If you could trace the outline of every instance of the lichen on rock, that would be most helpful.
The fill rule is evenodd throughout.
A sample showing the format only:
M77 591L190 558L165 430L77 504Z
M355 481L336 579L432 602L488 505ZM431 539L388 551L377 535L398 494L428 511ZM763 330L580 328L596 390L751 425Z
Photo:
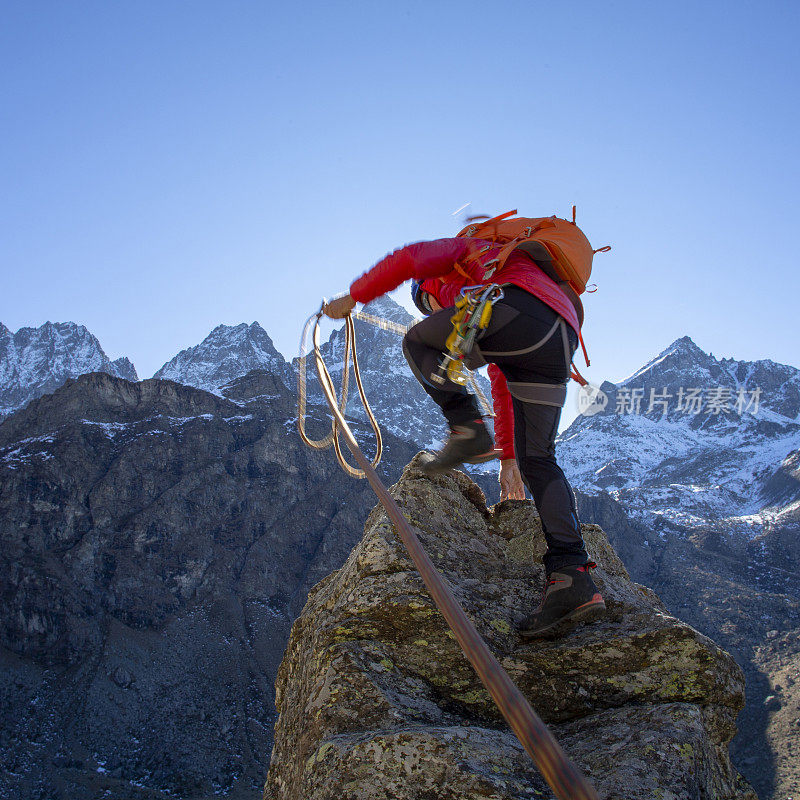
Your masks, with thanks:
M517 626L538 602L545 580L543 565L544 537L532 502L506 501L489 510L478 487L463 473L427 478L414 458L391 491L427 551L487 643L569 755L594 784L601 798L633 800L701 797L752 800L756 797L730 764L727 750L743 700L743 675L731 657L710 640L670 615L653 591L634 583L597 525L582 526L588 550L599 566L593 574L609 606L606 618L551 642L525 642L516 635ZM276 705L280 713L264 800L349 800L481 798L499 800L553 797L551 792L508 727L440 615L388 518L378 505L367 518L364 536L341 568L316 585L295 625L276 681Z

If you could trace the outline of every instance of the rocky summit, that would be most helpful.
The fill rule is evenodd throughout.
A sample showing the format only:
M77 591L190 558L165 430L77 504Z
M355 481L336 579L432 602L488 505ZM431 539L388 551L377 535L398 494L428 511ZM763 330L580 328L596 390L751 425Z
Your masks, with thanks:
M727 750L743 700L743 676L733 659L709 639L670 615L654 592L633 582L598 525L583 525L588 550L599 566L594 575L608 605L607 618L554 641L523 643L514 630L539 599L545 579L541 560L545 544L532 502L507 501L489 510L480 489L463 473L428 479L413 459L391 491L427 551L497 657L572 758L594 784L601 798L662 799L707 798L753 800L755 794L731 766ZM368 517L364 535L342 567L314 587L292 631L276 684L277 721L274 748L264 793L264 800L349 800L485 798L505 800L554 796L500 715L448 629L380 505Z

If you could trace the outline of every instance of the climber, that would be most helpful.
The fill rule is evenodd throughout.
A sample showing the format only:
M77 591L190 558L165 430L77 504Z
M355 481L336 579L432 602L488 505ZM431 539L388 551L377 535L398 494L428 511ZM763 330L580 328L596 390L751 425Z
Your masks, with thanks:
M544 564L548 578L540 605L521 625L520 635L526 638L552 638L603 615L606 606L589 572L596 565L589 560L581 534L574 494L555 457L555 439L582 317L582 308L575 292L568 293L525 251L515 249L505 260L498 280L504 295L494 305L489 323L466 363L473 369L488 363L495 415L495 436L502 452L499 473L502 499L524 499L527 485L540 516L547 545ZM461 233L458 237L418 242L394 251L353 282L348 293L324 304L323 311L333 319L343 318L353 310L357 302L368 303L411 279L415 304L428 316L405 334L402 348L415 376L445 415L451 432L442 450L424 466L428 474L446 471L466 462L481 462L497 457L492 438L484 423L475 398L464 386L436 377L449 332L455 304L464 286L488 285L486 264L492 264L502 245Z

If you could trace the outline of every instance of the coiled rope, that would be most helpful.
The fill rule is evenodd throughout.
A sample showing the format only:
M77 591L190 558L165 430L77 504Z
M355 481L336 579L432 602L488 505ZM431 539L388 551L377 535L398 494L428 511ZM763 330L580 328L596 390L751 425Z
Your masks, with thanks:
M340 399L337 405L336 394L330 374L322 361L318 346L320 321L323 314L321 310L306 321L301 338L298 372L298 427L301 438L306 444L315 449L325 449L333 445L339 463L348 475L360 479L366 477L365 472L350 465L344 457L339 440L340 420L344 420L348 396L349 380L351 361L360 397L376 438L376 453L371 464L374 470L380 461L383 446L380 428L368 402L362 383L358 361L354 325L351 314L345 318L345 335L342 385ZM334 413L331 430L323 439L313 440L307 435L305 427L307 400L307 372L306 361L308 353L306 347L308 329L314 320L314 347L318 373L324 394L330 406L332 396L333 407L340 413ZM323 370L319 368L322 362Z
M307 321L301 342L301 355L308 327L314 318L313 341L314 355L320 383L334 419L332 441L336 442L340 433L389 516L432 597L465 654L506 720L559 800L599 800L597 793L583 774L568 758L556 740L489 649L424 550L417 535L361 450L346 421L343 412L346 401L345 384L348 366L346 357L341 400L337 403L335 388L320 351L319 321L322 315L321 310ZM346 317L346 349L349 354L347 338L352 336L353 354L355 360L355 340L352 319ZM356 377L363 403L368 408L357 370ZM303 365L303 384L305 380L305 369ZM304 441L308 440L300 428Z
M352 365L361 400L376 438L376 454L371 462L373 468L377 467L382 454L382 438L379 426L366 397L361 379L357 355L354 318L384 330L403 335L412 327L389 321L362 311L354 311L345 318L345 334L342 384L340 396L337 406L343 417L346 411L349 387L349 373ZM348 475L361 479L366 477L364 471L350 465L344 457L339 441L339 423L334 415L331 431L321 440L312 440L306 433L307 406L307 348L308 332L314 319L317 331L322 314L321 310L306 320L301 337L298 371L298 427L301 438L309 446L315 449L325 449L333 445L339 463ZM495 415L473 372L465 369L470 387L476 395L486 416Z

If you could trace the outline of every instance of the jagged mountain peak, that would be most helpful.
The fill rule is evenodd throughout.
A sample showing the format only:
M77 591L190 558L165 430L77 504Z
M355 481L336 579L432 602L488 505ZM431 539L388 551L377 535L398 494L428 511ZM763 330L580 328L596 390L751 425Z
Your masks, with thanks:
M662 352L662 356L673 353L685 355L692 355L700 357L709 357L694 341L689 335L684 335L673 342Z
M702 350L688 335L676 340L634 373L615 385L611 384L611 393L604 387L603 391L613 400L619 391L643 390L645 398L649 398L651 392L666 394L675 398L692 391L702 391L703 395L727 396L732 403L741 403L743 394L748 401L756 392L759 403L750 403L749 410L773 421L789 421L800 422L800 370L790 365L780 364L769 359L750 361L727 358L718 359ZM611 403L606 410L614 412Z
M56 331L60 332L65 331L74 331L86 332L87 330L84 325L70 321L64 322L54 322L47 320L42 327L44 330L49 332Z
M39 327L27 326L19 328L13 335L18 345L27 343L33 340L50 341L69 339L73 340L87 338L97 342L96 338L88 330L85 326L71 321L63 322L53 322L48 320ZM96 347L100 347L98 342Z
M22 327L14 334L4 325L0 325L0 418L25 405L33 399L58 388L68 379L92 372L103 372L130 380L137 380L135 368L128 358L121 358L111 362L96 337L83 325L73 322L48 322L38 327Z
M399 324L408 325L414 322L414 317L402 306L387 295L385 295L372 301L365 305L363 310L367 313L380 317Z
M117 370L118 376L133 382L138 381L138 375L132 362L126 357L121 357L114 360L112 363Z
M293 373L283 356L275 347L270 337L258 322L236 324L234 326L219 324L198 344L183 350L158 370L153 377L159 379L167 379L216 393L225 385L255 369L263 369L278 375L289 386L293 381Z
M800 424L800 370L768 360L753 361L718 359L702 350L688 336L679 338L631 376L618 384L604 382L598 399L559 436L559 450L566 471L576 487L587 492L609 491L640 520L653 524L657 521L685 529L704 529L711 525L751 539L778 519L782 508L767 508L778 501L791 504L799 499L797 480L781 466L788 452L795 450Z
M638 385L651 379L673 381L679 373L697 378L707 378L720 370L716 358L704 351L687 335L676 340L634 373L620 382L618 386Z
M272 344L272 340L262 326L256 321L249 323L240 323L236 325L231 325L219 324L206 336L201 345L223 339L234 340L243 340L249 337L262 339L263 338L267 340Z

